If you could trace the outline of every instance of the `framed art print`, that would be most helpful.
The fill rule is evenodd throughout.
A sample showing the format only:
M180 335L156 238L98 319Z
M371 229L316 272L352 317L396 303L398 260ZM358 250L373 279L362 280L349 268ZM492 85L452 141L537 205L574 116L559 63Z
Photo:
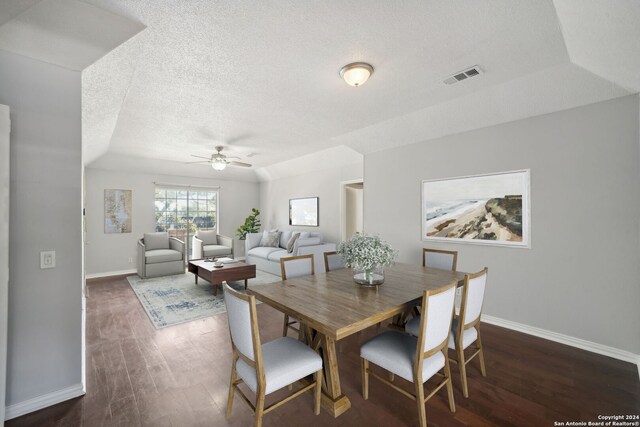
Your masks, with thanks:
M530 170L522 170L509 172L422 181L422 240L459 243L472 243L520 247L530 247Z
M306 198L289 199L289 225L296 226L318 226L318 197L310 197Z

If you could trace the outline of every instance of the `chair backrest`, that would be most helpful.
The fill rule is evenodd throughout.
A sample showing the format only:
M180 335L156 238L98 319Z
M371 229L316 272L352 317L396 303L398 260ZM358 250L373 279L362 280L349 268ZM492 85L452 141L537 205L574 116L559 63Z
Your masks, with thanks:
M205 245L214 245L218 244L218 238L217 231L215 230L197 230L194 236L201 240L202 240Z
M484 295L488 273L488 269L486 266L483 270L475 274L465 275L465 282L462 297L460 316L463 321L459 327L463 327L466 329L474 325L479 321L482 309Z
M432 354L438 351L448 344L448 340L454 311L455 293L457 282L454 280L447 286L438 290L432 291L425 291L423 298L422 311L418 340L419 344L418 349L419 353L421 348L423 353Z
M339 254L335 251L328 252L324 252L324 256L325 268L326 272L345 268L345 264L344 259L341 254Z
M456 271L457 265L457 258L458 252L456 251L437 250L435 249L423 248L423 266L440 269L447 270Z
M280 261L282 280L303 276L312 275L314 274L314 258L312 254L281 258Z
M255 296L243 294L234 290L225 281L224 286L224 299L227 312L228 321L232 344L239 353L246 359L253 361L261 361L261 355L259 334L257 322Z

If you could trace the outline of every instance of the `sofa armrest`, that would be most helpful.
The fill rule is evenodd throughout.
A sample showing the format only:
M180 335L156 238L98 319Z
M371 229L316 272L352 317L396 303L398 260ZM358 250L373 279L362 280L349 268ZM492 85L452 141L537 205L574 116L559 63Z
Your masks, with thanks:
M146 260L145 257L145 247L143 239L139 239L137 246L137 271L138 275L142 278L146 278L145 265Z
M245 256L248 254L249 250L255 247L259 246L262 237L262 233L247 233L246 235L245 246Z
M192 258L195 259L201 259L204 257L203 254L203 241L197 237L193 235L192 242Z
M307 246L311 246L321 244L321 238L317 237L309 237L307 238L298 238L294 244L293 252L294 256L298 256L298 249L301 247Z
M217 235L217 241L218 245L226 246L227 247L231 248L231 256L233 259L234 255L234 239L230 237L222 235Z
M184 260L185 248L184 242L174 237L170 237L169 239L169 243L170 249L172 249L181 252L182 256L183 261Z

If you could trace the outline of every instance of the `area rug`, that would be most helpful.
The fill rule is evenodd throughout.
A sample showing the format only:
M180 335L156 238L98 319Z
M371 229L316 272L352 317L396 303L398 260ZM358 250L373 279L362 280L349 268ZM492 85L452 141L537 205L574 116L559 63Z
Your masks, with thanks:
M144 308L155 328L160 329L219 314L226 311L222 291L219 286L217 297L212 294L213 287L210 283L200 278L196 286L194 274L186 273L177 275L146 279L142 279L137 276L128 276L127 279ZM255 279L249 279L248 284L249 288L279 281L280 277L258 270ZM244 281L228 283L234 289L244 292Z

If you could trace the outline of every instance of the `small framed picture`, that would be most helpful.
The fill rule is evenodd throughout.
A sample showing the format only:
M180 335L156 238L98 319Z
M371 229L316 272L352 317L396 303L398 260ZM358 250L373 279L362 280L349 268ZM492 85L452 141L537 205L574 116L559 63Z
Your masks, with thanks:
M289 199L289 225L296 226L319 226L318 216L319 218L318 211L319 197L310 197L306 198Z

